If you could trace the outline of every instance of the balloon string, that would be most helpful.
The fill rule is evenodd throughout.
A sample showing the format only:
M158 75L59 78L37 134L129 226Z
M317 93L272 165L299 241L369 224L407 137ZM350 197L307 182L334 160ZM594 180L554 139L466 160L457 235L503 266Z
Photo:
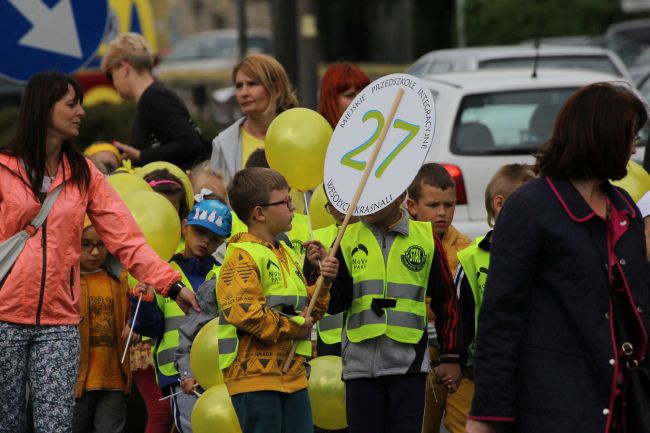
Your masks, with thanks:
M307 197L307 191L303 191L303 196L305 211L305 215L306 213L310 234L310 239L314 241L314 233L313 229L311 216L309 210L308 202ZM321 261L322 260L318 259L319 268L320 270L321 265Z
M125 346L124 352L121 359L121 363L124 363L127 352L129 349L129 345L133 334L133 330L136 320L140 306L142 298L142 294L140 294L134 314L131 328L130 329L129 333Z

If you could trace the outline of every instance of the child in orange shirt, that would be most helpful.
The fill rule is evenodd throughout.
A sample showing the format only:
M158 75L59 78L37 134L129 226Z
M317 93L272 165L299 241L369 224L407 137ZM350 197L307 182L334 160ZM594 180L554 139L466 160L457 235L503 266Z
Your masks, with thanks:
M80 297L81 321L79 327L81 348L79 368L77 378L73 428L74 433L103 432L122 433L126 423L126 413L127 395L131 388L131 375L128 356L124 363L120 363L125 343L120 337L127 322L130 311L128 298L129 288L126 279L126 270L117 276L102 268L107 255L107 249L92 226L88 218L85 219L81 243L80 268L81 273L80 288Z

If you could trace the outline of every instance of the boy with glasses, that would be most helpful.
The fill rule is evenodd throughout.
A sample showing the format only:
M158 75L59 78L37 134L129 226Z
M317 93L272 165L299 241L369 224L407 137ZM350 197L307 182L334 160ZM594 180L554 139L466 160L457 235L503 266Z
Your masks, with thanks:
M127 394L131 388L131 372L129 366L130 361L128 356L121 365L119 361L124 350L125 342L120 339L130 313L128 300L129 288L126 279L126 271L122 271L119 275L113 275L101 267L107 256L107 249L86 216L81 243L80 266L80 300L81 320L79 327L81 348L80 361L77 378L73 424L75 433L97 431L118 433L123 431L126 423L126 414ZM74 266L70 271L70 286L74 286Z
M320 293L311 317L303 317L314 287L307 287L298 259L292 249L275 239L278 235L291 229L294 208L290 198L287 182L281 174L268 168L245 168L234 175L228 190L230 202L235 213L248 226L248 231L234 235L230 240L217 285L217 296L220 314L219 341L219 364L241 426L243 433L302 433L313 429L310 404L307 392L308 385L304 363L306 357L311 355L310 339L312 324L324 314L329 300L329 288L337 273L338 263L335 258L325 258L325 251L320 243L307 242L307 259L315 265L321 259L320 271L326 281L324 290ZM295 357L285 375L282 371L282 366L295 340L299 342Z

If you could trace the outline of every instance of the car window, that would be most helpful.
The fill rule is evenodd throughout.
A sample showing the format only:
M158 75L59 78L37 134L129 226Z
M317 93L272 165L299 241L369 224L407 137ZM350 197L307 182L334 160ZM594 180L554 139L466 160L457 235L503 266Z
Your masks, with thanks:
M451 146L452 153L460 155L527 154L536 151L551 135L556 115L563 103L577 88L555 88L480 94L466 96L461 103L455 122Z
M578 69L599 71L615 75L621 77L622 75L608 56L595 56L561 57L557 57L540 57L538 60L538 68ZM509 58L485 60L479 63L479 69L527 68L533 68L534 57L527 57L523 58Z
M417 61L407 69L406 73L414 75L424 75L426 70L428 69L427 66L428 65L430 61L427 59L421 59Z
M183 39L176 44L169 55L164 60L172 61L212 58L228 58L233 57L233 51L235 47L236 39L231 37L215 36Z
M453 64L448 61L434 61L429 65L427 69L426 74L439 74L449 72L453 69L452 68Z

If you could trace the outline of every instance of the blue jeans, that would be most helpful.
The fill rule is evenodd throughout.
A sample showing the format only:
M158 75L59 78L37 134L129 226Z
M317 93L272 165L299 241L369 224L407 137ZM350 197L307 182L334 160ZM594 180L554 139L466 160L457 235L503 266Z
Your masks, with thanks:
M72 433L73 409L80 348L78 330L76 326L45 326L23 325L0 322L0 400L0 433L22 433L25 428L25 402L26 382L30 381L33 406L34 428L35 433Z
M230 397L237 414L243 433L313 433L313 426L311 410L307 388L293 393L284 393L273 391L262 391L239 394Z

